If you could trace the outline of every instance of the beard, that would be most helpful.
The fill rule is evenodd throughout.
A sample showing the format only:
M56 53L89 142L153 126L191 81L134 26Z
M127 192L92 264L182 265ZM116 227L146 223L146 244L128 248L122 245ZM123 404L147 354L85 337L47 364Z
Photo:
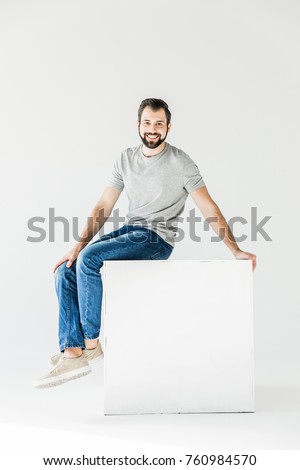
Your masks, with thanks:
M156 133L149 133L151 135L156 135L159 137L155 140L150 140L147 136L148 132L144 134L144 138L141 134L139 128L139 135L143 143L146 147L150 149L154 149L156 148L164 142L167 136L168 132L167 130L165 137L164 135L163 139L160 134Z

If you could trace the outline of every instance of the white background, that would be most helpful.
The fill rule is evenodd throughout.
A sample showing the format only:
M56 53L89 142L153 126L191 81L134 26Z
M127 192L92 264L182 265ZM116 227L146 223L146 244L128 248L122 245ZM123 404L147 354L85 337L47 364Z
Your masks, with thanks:
M114 161L122 149L140 144L136 126L138 105L146 97L160 97L170 105L173 126L166 140L188 153L197 163L212 196L226 217L243 216L250 222L250 207L258 207L258 220L269 214L273 218L264 226L273 241L267 242L259 234L258 241L250 241L250 226L236 226L235 235L247 234L248 238L239 247L257 254L257 269L254 275L255 339L255 361L257 412L251 424L234 417L202 417L195 428L186 418L168 439L173 443L196 444L203 425L202 445L255 446L261 448L299 448L299 355L299 215L295 205L299 198L299 34L300 6L296 0L212 1L120 0L2 1L0 5L1 257L1 373L3 378L1 415L4 422L38 427L76 430L122 436L122 428L130 438L162 443L153 416L138 426L132 421L106 422L101 416L101 382L97 373L78 384L67 384L50 393L33 390L32 380L45 372L47 357L57 350L57 307L52 270L55 263L75 242L64 243L62 229L57 225L55 242L29 243L27 221L34 216L45 217L47 226L49 208L54 207L56 214L68 218L79 217L81 228L104 187ZM210 242L211 231L199 244L186 237L174 250L172 259L233 259L224 244ZM126 214L127 202L125 192L117 203L122 216ZM160 422L159 429L166 434L170 422ZM185 212L194 207L189 199ZM89 414L81 405L89 402Z

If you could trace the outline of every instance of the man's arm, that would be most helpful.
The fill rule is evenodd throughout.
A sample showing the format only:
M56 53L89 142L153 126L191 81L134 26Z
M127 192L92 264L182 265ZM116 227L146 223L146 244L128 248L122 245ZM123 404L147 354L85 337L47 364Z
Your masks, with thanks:
M199 209L212 227L215 232L222 240L231 251L235 257L235 258L241 260L246 259L252 260L252 266L254 271L256 264L256 255L251 253L242 251L238 246L230 229L225 219L218 206L211 197L206 187L202 187L190 193L191 196Z
M78 241L72 250L67 253L55 266L53 271L54 273L59 265L68 260L67 267L70 267L77 258L80 252L89 242L94 236L101 228L110 215L122 191L112 187L106 187L103 193L98 201L94 207L82 232Z

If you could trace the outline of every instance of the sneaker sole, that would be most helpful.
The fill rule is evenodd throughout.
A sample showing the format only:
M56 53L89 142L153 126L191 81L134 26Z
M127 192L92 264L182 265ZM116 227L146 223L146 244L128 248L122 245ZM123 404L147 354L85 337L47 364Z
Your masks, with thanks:
M77 369L78 370L68 372L56 377L54 377L41 381L35 380L33 384L35 388L47 388L63 384L69 381L77 379L85 376L92 372L90 367L88 366L84 366L84 367Z
M92 363L92 364L100 362L103 358L104 356L103 352L101 355L93 359L89 360L87 358L87 360L89 364ZM49 360L48 362L48 366L52 367L56 366L58 361L55 364L53 363Z

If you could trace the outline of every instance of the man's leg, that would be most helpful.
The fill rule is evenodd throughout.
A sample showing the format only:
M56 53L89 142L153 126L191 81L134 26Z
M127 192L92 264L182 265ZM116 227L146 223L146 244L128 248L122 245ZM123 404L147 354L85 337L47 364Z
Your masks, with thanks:
M81 355L85 345L83 334L80 322L80 318L77 287L76 268L76 259L68 269L66 266L67 262L65 262L58 267L55 274L55 284L59 307L59 347L61 352L65 351L67 357L76 357Z
M101 326L102 282L100 270L104 260L167 259L172 252L172 247L165 242L152 231L140 227L124 226L119 229L103 236L83 249L71 267L67 268L65 262L58 268L56 276L56 288L59 301L59 343L60 349L68 357L75 357L81 355L84 348L89 349L96 348Z
M66 262L58 268L56 276L56 288L59 301L59 338L60 350L64 351L64 355L50 373L35 382L36 387L46 387L60 384L72 379L80 377L89 373L90 369L86 360L82 355L82 351L86 346L93 347L100 333L102 294L102 283L100 270L105 260L168 259L172 252L172 247L165 242L152 231L138 227L125 226L117 231L111 233L94 242L81 251L77 259L70 268L66 268Z
M60 351L64 353L66 357L77 357L81 355L84 348L89 349L96 348L98 340L85 338L82 330L78 300L77 277L76 270L77 260L75 260L69 268L66 267L67 263L66 261L58 267L55 273L55 285L59 307L59 345ZM120 229L105 235L93 243L98 243L103 240L107 240L124 232ZM100 295L96 291L94 295Z

